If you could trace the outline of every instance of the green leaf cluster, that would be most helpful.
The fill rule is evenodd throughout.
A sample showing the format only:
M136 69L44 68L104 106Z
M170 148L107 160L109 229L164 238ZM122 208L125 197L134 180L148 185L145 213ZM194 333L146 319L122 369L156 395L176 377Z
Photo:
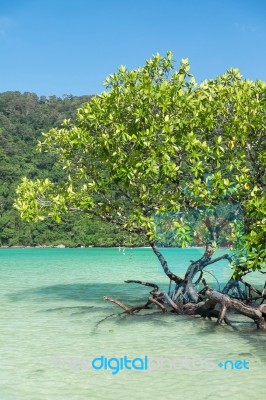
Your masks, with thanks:
M55 246L63 243L67 246L99 246L138 245L142 244L139 238L125 233L106 222L100 221L94 217L89 218L78 212L58 217L64 211L65 203L62 196L67 194L69 199L71 195L71 185L65 188L64 184L66 180L65 173L56 161L56 157L46 152L42 153L36 151L37 142L41 140L42 134L53 127L59 127L63 119L70 120L74 118L78 107L90 100L92 96L82 96L78 97L64 95L61 99L55 96L45 97L38 97L35 93L6 92L0 94L0 246ZM42 219L39 223L32 222L28 223L22 220L13 205L16 195L16 189L23 176L27 176L28 180L23 179L23 185L32 180L39 182L43 190L49 191L55 207L51 211L53 219L49 218ZM30 193L29 197L31 212L21 210L31 221L35 221L35 213L37 198ZM55 187L62 192L52 195L50 189ZM91 199L82 198L83 205ZM60 225L56 222L61 218Z
M41 219L49 214L55 218L73 208L96 215L128 230L145 236L150 241L154 236L153 216L157 213L210 207L222 204L240 204L243 210L249 267L257 269L262 267L265 262L265 229L259 220L265 221L265 185L266 137L265 133L266 119L266 82L245 80L237 69L230 69L222 75L198 84L190 72L189 62L184 58L176 69L172 53L168 52L165 57L158 54L147 60L143 66L133 70L121 67L106 79L106 90L78 109L75 121L67 121L59 128L54 128L44 135L39 148L58 158L66 174L66 180L62 186L45 187L41 181L23 181L18 190L16 206L26 219ZM41 197L47 205L41 202L31 202L33 197ZM56 205L57 195L60 205Z

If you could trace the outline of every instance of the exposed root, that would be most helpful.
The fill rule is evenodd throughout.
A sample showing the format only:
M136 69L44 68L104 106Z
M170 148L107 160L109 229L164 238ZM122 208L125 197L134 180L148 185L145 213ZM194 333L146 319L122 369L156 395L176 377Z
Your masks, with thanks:
M154 306L159 307L162 312L165 313L173 312L180 315L200 315L201 317L210 319L215 318L218 325L222 324L223 322L234 329L236 329L229 320L226 314L228 310L232 309L241 314L253 319L258 328L266 328L266 304L262 304L257 308L249 306L242 301L232 298L229 296L209 288L204 278L202 280L205 286L198 294L198 302L188 302L186 303L174 301L167 293L160 292L158 285L152 283L135 280L127 280L126 283L135 283L154 288L150 293L151 295L145 304L129 308L128 306L119 300L110 297L104 296L104 300L114 303L124 310L119 314L113 314L98 322L97 326L102 322L114 315L119 316L123 314L133 315L142 310L149 309ZM216 304L220 304L220 310L216 309Z
M125 304L118 300L111 297L103 296L104 300L112 302L116 304L123 309L126 313L131 314L130 310Z

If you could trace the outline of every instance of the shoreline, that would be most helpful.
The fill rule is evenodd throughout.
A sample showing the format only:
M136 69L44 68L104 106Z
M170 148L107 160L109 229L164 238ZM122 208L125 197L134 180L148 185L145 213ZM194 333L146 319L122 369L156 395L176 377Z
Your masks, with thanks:
M60 245L48 245L26 246L21 245L7 246L0 246L0 249L78 249L99 248L112 248L120 250L118 251L125 249L151 249L151 247L149 246L95 246L91 245L87 246L82 245L80 246L75 246L69 247L63 244L58 244ZM182 249L205 249L205 247L203 246L187 246L189 247L185 247ZM181 247L160 247L158 248L171 249L181 249L183 248ZM217 249L231 250L230 249L229 247L219 247Z

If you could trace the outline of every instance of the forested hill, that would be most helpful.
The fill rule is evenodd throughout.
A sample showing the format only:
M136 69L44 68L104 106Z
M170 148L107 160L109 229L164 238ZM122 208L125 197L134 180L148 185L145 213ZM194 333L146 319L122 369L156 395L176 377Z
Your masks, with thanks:
M5 92L0 95L0 246L36 246L40 245L55 246L61 244L68 246L90 246L143 245L136 236L130 237L112 226L96 220L88 220L84 215L72 214L65 217L60 225L50 220L39 223L28 223L21 221L19 214L13 207L15 195L15 190L22 177L26 176L33 179L48 177L59 182L63 177L63 172L55 163L54 158L46 153L42 154L36 153L36 145L42 134L53 127L59 126L62 120L66 118L74 118L78 107L90 100L91 96L64 96L60 98L55 96L45 97L38 97L35 93Z

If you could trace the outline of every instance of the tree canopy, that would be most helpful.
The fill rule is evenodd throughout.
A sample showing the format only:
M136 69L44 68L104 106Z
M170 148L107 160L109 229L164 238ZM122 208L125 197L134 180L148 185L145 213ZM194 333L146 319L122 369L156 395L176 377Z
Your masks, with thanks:
M80 213L65 215L62 219L62 223L58 224L50 218L38 223L22 221L18 212L14 209L13 205L16 194L16 188L23 176L36 180L48 177L55 182L65 182L65 175L61 166L57 165L55 156L48 153L40 153L36 151L37 142L41 139L42 133L47 131L53 127L59 127L64 118L74 118L77 110L84 102L88 102L92 96L78 96L65 95L61 98L54 96L46 97L27 92L21 93L17 91L0 93L0 233L0 246L56 246L60 244L64 244L69 247L84 246L96 246L135 245L141 244L136 235L130 235L107 223L95 219L89 220Z
M245 247L248 253L245 269L260 269L265 266L266 254L265 248L266 230L265 170L266 158L266 83L262 81L252 81L242 78L238 70L230 69L220 76L197 84L187 59L183 59L176 70L174 65L172 52L168 52L166 56L155 55L146 61L144 66L130 71L122 65L117 72L106 79L106 90L78 109L75 121L66 118L59 128L53 128L45 134L38 146L39 150L56 156L65 172L65 180L59 183L47 178L35 180L24 178L17 190L18 196L15 205L24 219L31 221L42 220L48 216L58 221L67 212L80 211L111 222L124 229L143 235L151 244L154 240L154 216L160 213L205 209L225 204L240 206L244 221ZM240 265L235 264L236 272L239 272Z

